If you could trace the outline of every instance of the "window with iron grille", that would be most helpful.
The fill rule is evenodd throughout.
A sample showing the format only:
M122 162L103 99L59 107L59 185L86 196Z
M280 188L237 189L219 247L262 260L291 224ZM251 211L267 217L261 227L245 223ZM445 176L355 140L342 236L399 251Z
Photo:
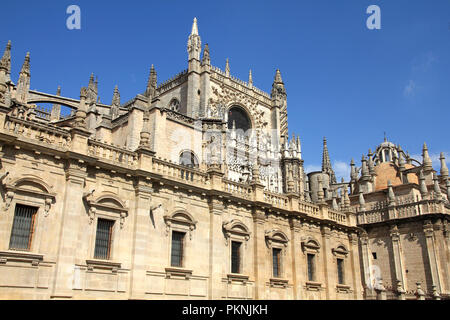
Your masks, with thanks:
M171 266L176 267L182 267L183 259L183 245L185 233L173 231L172 234L171 258Z
M273 248L273 277L275 277L276 278L281 276L281 249L277 248Z
M344 261L345 260L337 258L337 265L338 279L338 283L340 284L344 284Z
M31 245L34 231L35 221L36 215L38 208L17 204L15 208L15 211L13 224L9 246L10 250L21 250L28 251L31 249Z
M112 236L114 221L105 219L98 219L97 225L97 229L95 247L94 258L107 260L110 259L111 251L112 240Z
M239 242L232 241L231 250L231 272L234 273L240 273L240 259L241 243Z
M311 281L315 281L315 255L313 254L307 254L307 258L308 276L308 280Z

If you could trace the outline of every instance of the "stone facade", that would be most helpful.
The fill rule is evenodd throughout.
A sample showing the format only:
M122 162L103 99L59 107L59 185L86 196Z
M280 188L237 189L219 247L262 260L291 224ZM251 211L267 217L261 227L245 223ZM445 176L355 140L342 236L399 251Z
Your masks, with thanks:
M248 83L232 77L228 60L225 72L212 66L208 46L202 48L196 19L188 41L188 69L158 85L156 69L152 65L146 91L121 105L119 89L115 88L111 106L98 102L98 83L92 74L87 87L81 88L79 99L63 97L59 88L56 95L30 90L30 54L26 58L16 85L10 79L11 44L9 42L0 63L0 173L2 200L0 227L0 299L362 299L369 296L366 276L368 243L376 237L388 237L390 231L368 227L360 220L363 213L353 209L354 201L343 190L341 206L336 204L333 188L345 186L335 182L327 150L323 171L315 183L304 174L299 137L288 138L286 91L279 70L275 75L272 93L268 94L254 87L251 72ZM430 215L423 224L398 225L398 239L410 233L417 234L419 244L432 248L433 258L421 264L424 252L408 253L402 266L408 265L410 272L423 274L423 288L437 285L437 292L448 293L448 239L447 227L448 201L443 199L437 204L427 202L439 215ZM380 252L379 256L392 270L390 254ZM40 103L53 103L52 111L41 109ZM70 114L62 114L62 107L71 109ZM329 177L324 191L322 183L325 177ZM413 228L426 230L423 236ZM100 249L107 251L101 258ZM438 242L436 236L447 240Z

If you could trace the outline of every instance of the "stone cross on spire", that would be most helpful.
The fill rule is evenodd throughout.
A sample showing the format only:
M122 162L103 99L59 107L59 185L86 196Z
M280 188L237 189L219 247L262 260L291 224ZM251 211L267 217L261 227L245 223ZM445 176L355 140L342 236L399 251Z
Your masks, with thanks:
M333 171L329 155L327 146L327 142L326 137L324 137L323 142L323 147L322 166L322 172L328 174L332 183L336 183L336 179L334 171Z

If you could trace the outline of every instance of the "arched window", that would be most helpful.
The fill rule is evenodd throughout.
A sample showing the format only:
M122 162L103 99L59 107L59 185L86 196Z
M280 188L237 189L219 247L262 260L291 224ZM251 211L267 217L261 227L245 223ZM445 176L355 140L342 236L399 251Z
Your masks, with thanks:
M169 109L173 111L179 112L180 107L180 103L178 99L175 98L171 100L169 104Z
M238 106L234 106L229 109L228 114L228 129L232 129L233 127L233 122L234 124L236 129L238 130L242 130L244 133L251 128L251 122L249 117L244 109Z
M196 168L199 166L197 158L193 152L189 151L185 151L181 153L179 161L180 165L186 166L189 167Z

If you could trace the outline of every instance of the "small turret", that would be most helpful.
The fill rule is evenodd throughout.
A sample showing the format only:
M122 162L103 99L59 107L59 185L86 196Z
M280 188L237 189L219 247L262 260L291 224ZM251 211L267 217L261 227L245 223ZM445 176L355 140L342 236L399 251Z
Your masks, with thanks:
M423 148L422 155L423 159L423 163L422 163L425 175L428 172L433 170L432 165L432 161L429 155L428 150L426 143L424 143Z
M226 62L225 71L225 75L228 77L230 77L230 69L229 60L227 57Z
M419 179L419 183L421 196L423 200L428 199L428 190L425 182L425 178L423 172L423 170L420 170Z
M16 99L21 102L26 103L28 92L30 88L30 54L28 51L27 53L19 75L19 80L17 86L17 90Z
M443 152L441 152L440 155L440 163L441 169L440 167L441 182L443 183L447 181L449 175L449 171L447 166L446 164L445 157Z
M440 200L442 199L442 195L441 190L439 185L439 181L437 176L434 172L433 176L434 188L434 195L435 199Z

